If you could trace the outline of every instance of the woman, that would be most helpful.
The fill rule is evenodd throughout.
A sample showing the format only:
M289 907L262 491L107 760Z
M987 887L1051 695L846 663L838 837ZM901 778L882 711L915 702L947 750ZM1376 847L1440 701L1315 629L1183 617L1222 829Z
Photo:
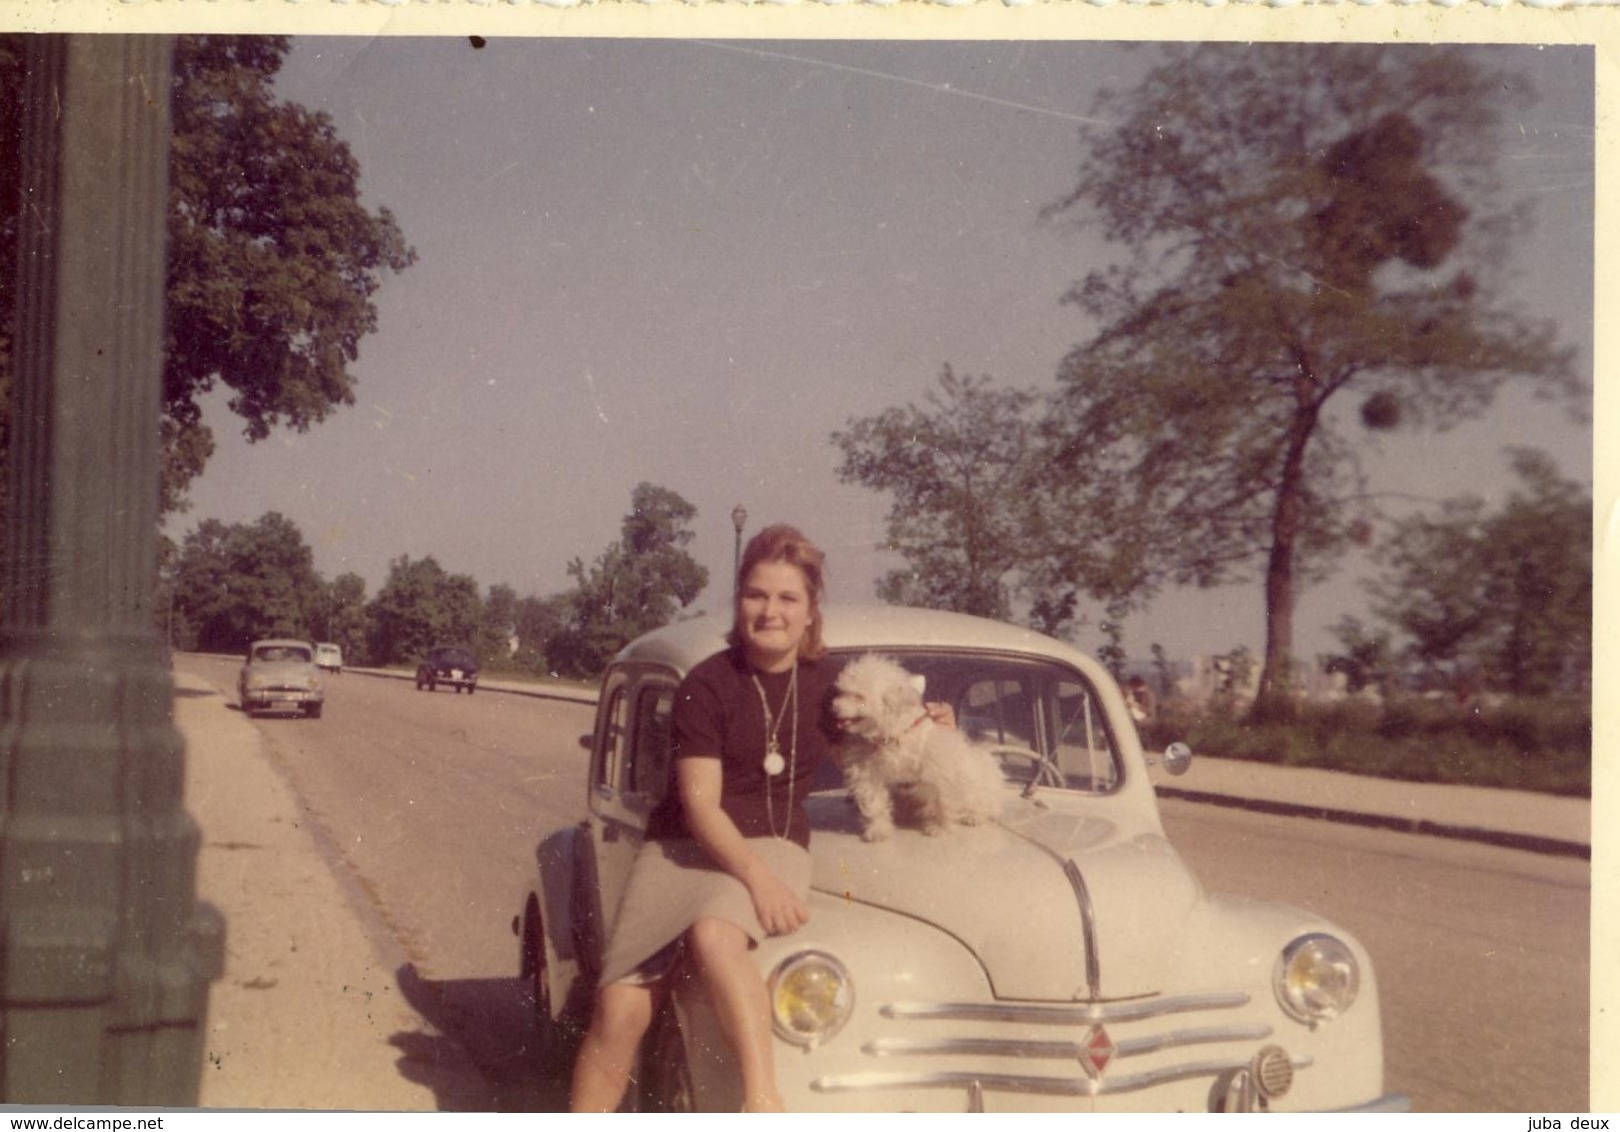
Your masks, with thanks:
M648 837L631 870L607 950L592 1020L574 1067L572 1110L613 1111L621 1101L640 1042L662 1004L678 944L704 984L740 1072L744 1111L782 1111L774 1070L771 1013L767 986L749 951L765 936L794 933L809 920L809 824L802 803L831 739L824 708L836 667L823 659L820 623L824 554L793 527L773 525L750 540L741 561L729 648L697 664L677 690L673 719L675 784L649 820Z

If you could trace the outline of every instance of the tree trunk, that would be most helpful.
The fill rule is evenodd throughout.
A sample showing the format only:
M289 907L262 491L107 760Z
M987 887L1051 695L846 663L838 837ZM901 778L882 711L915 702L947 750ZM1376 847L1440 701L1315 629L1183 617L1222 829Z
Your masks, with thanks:
M1273 523L1273 535L1265 582L1266 639L1256 698L1249 714L1252 721L1292 719L1296 713L1291 690L1293 621L1295 601L1294 563L1303 497L1305 452L1317 422L1317 406L1307 401L1296 414L1278 486Z

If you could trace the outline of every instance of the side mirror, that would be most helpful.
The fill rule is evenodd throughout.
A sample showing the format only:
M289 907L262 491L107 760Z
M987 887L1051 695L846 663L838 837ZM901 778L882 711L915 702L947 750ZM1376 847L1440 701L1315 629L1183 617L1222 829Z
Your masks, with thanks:
M1174 776L1179 776L1185 773L1189 769L1193 756L1192 750L1186 743L1176 742L1167 746L1159 763L1166 772Z
M594 733L587 733L579 736L579 746L589 753L594 749Z

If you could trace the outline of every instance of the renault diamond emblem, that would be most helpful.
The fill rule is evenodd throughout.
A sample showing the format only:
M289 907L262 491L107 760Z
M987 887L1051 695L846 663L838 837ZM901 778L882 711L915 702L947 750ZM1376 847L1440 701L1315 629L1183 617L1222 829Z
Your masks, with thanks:
M1090 1029L1081 1048L1080 1061L1088 1076L1099 1081L1116 1052L1116 1048L1106 1030L1099 1024Z

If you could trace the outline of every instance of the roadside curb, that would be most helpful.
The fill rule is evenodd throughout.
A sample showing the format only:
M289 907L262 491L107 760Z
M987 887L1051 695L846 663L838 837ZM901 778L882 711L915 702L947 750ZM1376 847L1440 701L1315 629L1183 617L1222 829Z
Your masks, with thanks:
M1591 859L1591 846L1585 843L1537 835L1442 823L1427 819L1339 809L1314 805L1183 789L1164 785L1155 785L1157 796L1281 816L1315 819L1379 829L1475 842L1547 855Z

